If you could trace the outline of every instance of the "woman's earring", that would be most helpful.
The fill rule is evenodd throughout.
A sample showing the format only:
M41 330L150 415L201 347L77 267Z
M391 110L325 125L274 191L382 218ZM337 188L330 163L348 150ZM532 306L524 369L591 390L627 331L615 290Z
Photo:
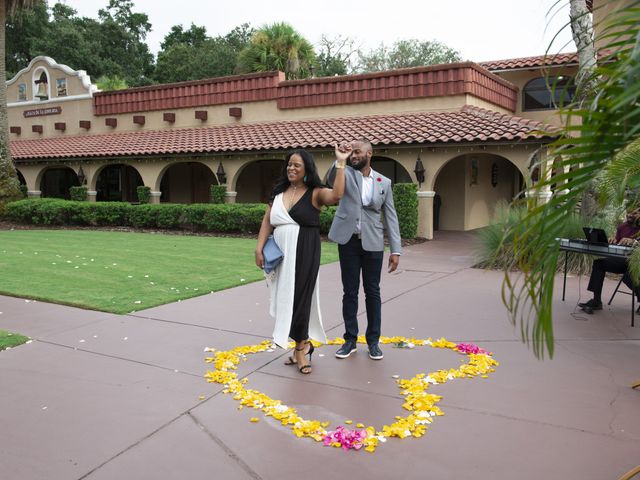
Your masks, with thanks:
M307 178L306 174L303 178L303 182L306 183L307 182Z

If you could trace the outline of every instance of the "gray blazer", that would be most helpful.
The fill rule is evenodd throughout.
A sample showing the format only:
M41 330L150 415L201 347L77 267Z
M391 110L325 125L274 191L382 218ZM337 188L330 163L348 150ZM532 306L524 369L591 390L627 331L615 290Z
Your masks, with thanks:
M384 220L390 245L391 253L401 253L401 242L398 219L394 204L390 179L372 170L371 175L374 179L372 204L367 206L362 205L361 195L363 178L361 174L349 166L345 167L345 190L333 220L329 234L329 239L339 244L346 244L356 232L357 219L360 219L362 248L367 251L384 251L384 228L381 218L381 212L384 212ZM330 172L329 177L331 179L334 172Z

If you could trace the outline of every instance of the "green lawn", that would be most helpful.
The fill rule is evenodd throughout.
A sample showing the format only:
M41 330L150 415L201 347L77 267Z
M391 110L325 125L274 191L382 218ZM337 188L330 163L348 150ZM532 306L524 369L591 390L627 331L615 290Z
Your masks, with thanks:
M255 239L188 236L141 233L64 230L14 230L0 232L0 294L29 298L117 313L126 313L204 294L263 279L262 271L254 265ZM322 243L322 263L337 261L337 249L334 243Z
M10 332L4 330L0 330L0 351L22 344L30 340L29 338L22 335Z

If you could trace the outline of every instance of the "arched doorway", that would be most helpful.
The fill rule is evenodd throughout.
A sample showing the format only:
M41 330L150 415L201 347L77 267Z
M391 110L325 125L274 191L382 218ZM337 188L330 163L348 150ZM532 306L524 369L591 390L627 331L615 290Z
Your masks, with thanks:
M107 166L100 171L96 183L96 201L114 201L137 202L137 187L143 185L142 179L138 171L133 166L122 164L116 164Z
M161 195L161 202L189 204L192 203L210 203L210 186L219 184L216 177L209 167L199 162L182 162L171 165L163 174L160 185Z
M443 230L464 231L484 227L490 223L496 205L503 200L509 202L519 195L523 181L522 175L516 166L506 158L489 154L460 155L448 161L437 173L434 185L435 196L434 201L433 223L434 230Z
M393 184L398 183L412 183L413 181L408 171L398 162L391 158L378 156L373 156L371 160L371 167L376 171L389 178Z
M42 174L40 181L40 185L41 197L54 198L70 199L69 187L81 185L74 170L69 167L52 167L46 169Z
M20 189L24 197L28 196L27 195L28 188L27 187L26 180L22 173L17 169L16 170L16 174L20 185Z
M236 202L240 203L266 203L269 199L275 182L283 172L284 160L260 160L247 164L239 173L237 179L235 188L237 192Z

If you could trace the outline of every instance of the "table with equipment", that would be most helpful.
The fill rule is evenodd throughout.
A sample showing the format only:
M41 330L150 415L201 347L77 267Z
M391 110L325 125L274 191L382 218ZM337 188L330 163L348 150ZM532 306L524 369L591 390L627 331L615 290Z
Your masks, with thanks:
M590 243L585 240L575 239L564 239L559 239L559 245L560 251L565 251L565 259L564 272L562 300L565 301L566 284L568 261L568 255L570 252L574 253L587 254L607 258L627 258L633 250L633 247L611 244L596 244ZM635 301L635 295L632 294L632 311L631 326L634 327Z

